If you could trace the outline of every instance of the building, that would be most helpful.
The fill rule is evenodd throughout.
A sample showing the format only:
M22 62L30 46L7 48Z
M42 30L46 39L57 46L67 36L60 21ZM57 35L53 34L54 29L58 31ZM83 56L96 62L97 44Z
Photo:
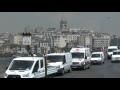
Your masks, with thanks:
M77 41L80 36L79 34L68 34L66 35L67 37L67 42L76 41Z
M62 18L60 22L60 30L63 31L61 30L66 30L67 28L67 21L62 15Z
M58 34L54 35L54 46L56 47L60 47L61 48L65 47L67 42L66 35L62 34Z
M90 47L90 49L93 45L93 39L92 35L87 33L88 34L81 34L79 38L79 45L81 45L86 47Z
M16 35L14 36L13 36L12 40L13 44L22 45L22 40L23 42L22 35Z
M1 46L6 42L4 40L0 40L0 46Z
M112 38L111 39L110 46L120 46L120 37L114 37Z
M110 47L110 42L111 40L110 35L102 35L98 34L100 35L95 35L94 38L94 47L106 47L106 49L109 45Z

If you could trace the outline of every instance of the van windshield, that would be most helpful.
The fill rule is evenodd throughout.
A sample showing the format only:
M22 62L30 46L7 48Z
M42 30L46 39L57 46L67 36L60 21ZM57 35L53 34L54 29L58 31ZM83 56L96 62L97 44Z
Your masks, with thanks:
M48 60L51 62L63 62L63 58L64 56L55 55L53 56L47 56L45 57L47 61Z
M116 49L108 49L108 52L113 52L114 50L118 50Z
M113 55L120 55L120 52L113 52Z
M92 54L92 58L100 57L100 54Z
M84 53L72 53L72 58L84 58Z
M35 61L26 61L18 60L14 60L11 65L9 69L10 70L28 70L26 69L30 70L31 69L34 62Z

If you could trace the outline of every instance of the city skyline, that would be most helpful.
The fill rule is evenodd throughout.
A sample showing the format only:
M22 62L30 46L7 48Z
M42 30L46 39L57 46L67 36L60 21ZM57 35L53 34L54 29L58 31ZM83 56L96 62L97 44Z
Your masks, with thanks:
M68 28L86 28L86 29L95 31L99 32L103 32L112 34L119 35L120 27L119 25L120 21L119 15L120 17L120 12L0 12L0 33L7 32L12 33L23 32L26 27L28 26L33 30L38 27L42 27L46 29L50 27L54 27L58 29L60 29L60 21L63 15L64 15L64 17L67 21ZM106 20L107 17L112 17L108 20Z

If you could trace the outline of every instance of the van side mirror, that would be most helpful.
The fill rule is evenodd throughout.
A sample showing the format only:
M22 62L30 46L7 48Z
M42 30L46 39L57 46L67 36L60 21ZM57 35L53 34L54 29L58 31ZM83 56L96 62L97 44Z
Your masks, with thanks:
M9 67L6 67L6 71L8 68Z
M87 59L87 56L85 56L85 59Z

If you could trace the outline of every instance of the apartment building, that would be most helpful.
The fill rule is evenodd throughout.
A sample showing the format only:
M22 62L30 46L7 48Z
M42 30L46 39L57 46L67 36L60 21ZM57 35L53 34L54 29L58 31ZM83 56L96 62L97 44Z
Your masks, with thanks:
M13 44L22 45L22 40L23 40L21 35L17 35L13 36L12 40Z
M62 34L58 34L54 35L54 46L57 47L61 47L61 48L65 47L67 42L66 35Z
M95 35L94 38L94 47L106 47L110 46L110 42L111 40L110 35Z

